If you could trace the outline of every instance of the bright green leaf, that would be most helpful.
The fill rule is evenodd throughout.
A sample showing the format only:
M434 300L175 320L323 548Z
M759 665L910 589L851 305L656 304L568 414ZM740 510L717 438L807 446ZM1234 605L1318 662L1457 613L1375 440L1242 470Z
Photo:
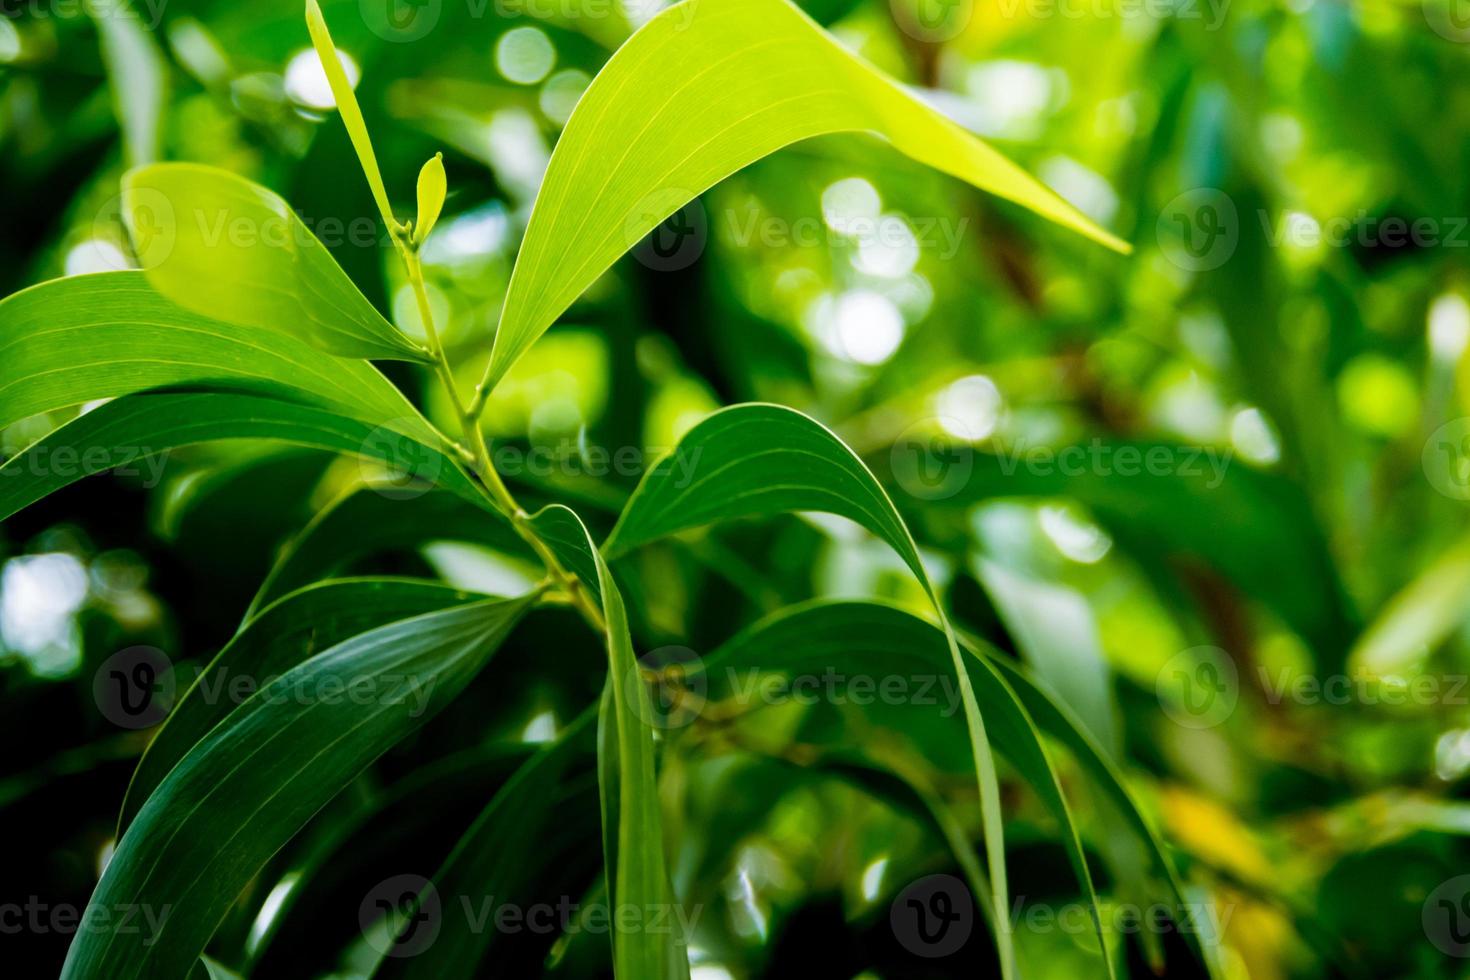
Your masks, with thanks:
M687 432L672 452L645 474L604 546L610 558L656 538L717 521L765 516L794 511L823 511L851 519L887 542L909 566L930 597L949 640L952 663L964 706L982 811L992 891L992 921L1007 924L1008 893L999 787L985 726L954 633L909 532L887 494L861 460L825 426L793 409L767 404L745 404L713 412ZM1010 929L1000 928L996 935L1003 975L1013 977L1014 953Z
M787 0L699 0L675 5L647 22L608 62L579 101L554 150L515 267L486 376L492 386L577 297L619 257L688 201L739 169L787 145L814 136L844 132L875 133L913 159L1013 201L1123 252L1128 246L1095 225L1012 163L853 54Z
M189 310L224 321L302 336L315 347L343 357L429 361L425 351L382 317L285 201L269 190L224 170L195 164L167 163L133 169L123 179L123 213L137 253L151 285L163 295Z
M441 153L436 153L434 157L425 163L419 173L417 184L417 213L413 233L415 242L420 243L426 240L440 216L447 192L447 180Z

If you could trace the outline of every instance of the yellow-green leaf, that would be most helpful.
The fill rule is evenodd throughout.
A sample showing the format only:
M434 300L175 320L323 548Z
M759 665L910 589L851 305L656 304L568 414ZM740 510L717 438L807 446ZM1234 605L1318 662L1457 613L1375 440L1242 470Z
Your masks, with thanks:
M436 153L434 157L425 163L419 174L417 184L417 215L414 227L414 240L420 244L426 239L440 216L447 192L447 181L441 153Z
M362 113L338 55L317 0L306 0L306 19L310 36L329 83L333 96L385 224L391 229L397 227Z
M611 58L579 101L552 155L515 267L485 381L493 385L558 316L623 253L693 197L750 163L801 139L841 132L876 133L909 157L1012 201L1120 251L1129 249L1011 162L847 50L796 7L783 0L689 0L654 17Z
M124 177L124 217L150 286L184 308L222 321L286 332L338 356L426 361L428 354L381 316L336 262L329 252L282 198L261 186L223 170L195 164L169 163L136 168Z

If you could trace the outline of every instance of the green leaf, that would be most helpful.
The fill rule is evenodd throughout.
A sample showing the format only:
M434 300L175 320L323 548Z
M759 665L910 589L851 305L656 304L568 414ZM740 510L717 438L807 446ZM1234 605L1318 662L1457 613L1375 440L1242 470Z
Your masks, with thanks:
M310 523L287 545L251 603L251 616L276 600L350 564L353 560L378 553L416 548L433 541L450 540L476 543L532 563L536 557L505 519L482 499L472 500L440 490L406 496L371 484L350 490L317 513Z
M270 395L331 409L373 425L386 425L427 445L437 445L440 439L401 393L369 363L325 356L319 350L278 331L224 323L186 310L156 293L141 272L110 272L51 280L0 300L0 429L36 414L157 387L206 384Z
M889 497L861 460L826 427L797 411L777 405L748 403L714 412L690 429L671 453L648 471L629 501L604 546L609 558L665 535L717 521L773 515L793 511L823 511L851 519L887 542L904 560L929 595L950 643L951 660L964 706L982 811L990 876L993 922L1008 925L1008 894L999 788L984 721L943 606L925 571L915 543ZM1002 927L996 933L1004 977L1014 975L1014 951L1010 930Z
M1121 747L1109 668L1096 619L1083 596L1071 588L1032 577L989 560L977 561L976 572L1023 656L1039 678L1080 716L1099 743L1114 752Z
M877 679L948 676L953 668L946 631L897 608L879 603L818 601L784 609L747 628L702 660L711 695L732 693L750 681L737 682L737 671L823 677L829 670L841 676L864 676ZM1093 915L1094 930L1106 949L1093 881L1070 810L1038 730L1016 693L989 660L968 654L962 660L989 737L1046 805L1062 828L1062 842ZM921 743L926 731L947 742L960 721L944 718L945 699L931 693L899 704L877 703L877 709L893 708L894 727ZM918 723L926 719L944 722L939 729ZM933 684L923 683L925 692L936 690ZM1105 956L1110 976L1113 961Z
M285 201L268 189L216 167L169 162L133 169L123 178L123 214L148 281L161 294L191 311L223 321L301 336L319 349L344 357L431 361L427 352L382 317Z
M417 213L413 233L415 243L421 244L427 238L440 216L447 192L447 182L442 153L436 153L434 157L425 163L421 169L417 183Z
M582 582L596 588L604 617L609 661L609 677L599 721L607 736L599 738L599 769L603 776L604 809L616 813L616 830L603 824L612 907L632 906L645 911L657 908L664 917L674 914L675 900L666 865L652 730L648 720L655 717L647 688L632 648L623 600L606 564L577 515L562 505L551 505L531 517L532 525L548 542L563 565L575 573L591 575ZM672 934L639 928L629 931L615 930L613 941L615 972L625 978L689 977L687 951ZM616 787L610 792L608 774L615 773Z
M471 601L472 596L439 584L399 579L348 579L318 583L288 595L249 620L201 672L156 733L134 771L118 819L118 837L126 830L145 801L187 752L239 703L280 675L322 651L359 634L401 620Z
M138 12L126 2L104 2L89 0L85 8L97 26L103 60L106 66L115 109L123 133L127 159L131 165L151 163L159 157L161 143L161 126L168 95L167 68L163 55Z
M88 908L145 907L168 917L155 933L120 926L79 931L72 943L61 975L69 979L184 978L236 897L263 865L312 815L376 758L458 694L488 660L535 597L489 600L404 620L352 638L298 665L234 710L171 771L139 811L108 864Z
M362 113L338 55L317 0L307 0L305 11L306 21L313 45L327 77L335 102L386 226L391 230L399 226L394 218L391 206Z
M498 904L530 908L540 901L555 901L557 883L574 887L586 862L587 841L597 839L597 794L593 768L596 710L588 710L524 763L495 795L431 879L441 903L464 896L489 896ZM398 977L469 978L485 973L480 967L491 955L498 975L529 975L540 963L527 962L557 937L552 931L529 950L515 950L515 939L528 940L534 936L512 936L495 929L475 928L470 915L446 915L433 944L409 957L383 959L372 975L376 980ZM590 856L601 861L594 844Z
M787 0L700 0L676 5L650 20L610 59L581 98L555 147L514 269L486 377L487 385L495 384L537 338L623 253L691 199L739 169L785 146L809 137L842 132L875 133L915 160L1015 202L1123 252L1127 248L1002 156L847 50Z
M78 480L107 470L122 469L155 476L161 473L166 461L157 455L178 448L226 439L273 439L300 446L344 453L382 462L386 470L403 483L402 492L438 484L471 502L485 499L454 459L406 436L309 405L245 393L149 391L126 395L96 408L63 425L0 465L0 520Z
M1423 662L1467 617L1466 596L1470 594L1470 535L1448 549L1391 598L1358 639L1347 658L1349 667L1379 677L1413 670L1416 664Z

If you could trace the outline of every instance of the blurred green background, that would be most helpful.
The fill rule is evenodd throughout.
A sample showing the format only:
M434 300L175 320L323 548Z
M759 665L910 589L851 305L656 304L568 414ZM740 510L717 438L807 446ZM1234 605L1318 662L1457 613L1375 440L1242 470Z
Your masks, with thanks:
M958 623L1027 661L1075 709L1117 761L1200 901L1218 910L1226 977L1469 977L1470 873L1470 631L1470 359L1470 10L1395 0L818 0L806 8L846 44L908 84L1136 247L1122 258L856 136L807 141L738 173L682 211L592 288L497 389L485 417L521 499L568 501L605 531L642 470L612 455L665 449L705 411L734 401L775 400L821 418L867 459L913 525ZM180 664L203 664L232 633L284 540L363 476L357 463L275 446L227 443L68 488L0 529L0 711L4 903L82 908L108 851L118 802L147 734L113 726L93 700L96 666L120 649L151 644ZM117 216L118 179L130 164L166 158L216 164L269 186L288 199L368 296L410 335L420 331L412 297L332 104L295 1L135 0L131 3L0 2L0 292L132 262ZM580 0L366 0L323 5L350 61L391 194L407 202L420 162L443 149L451 198L424 256L436 318L466 389L480 376L522 230L559 129L600 64L657 4ZM906 961L887 931L887 903L908 881L945 866L944 849L908 814L848 782L793 768L799 729L786 708L770 712L760 745L714 729L679 741L665 767L680 812L685 899L705 903L696 976L952 976L993 970L983 931L957 959ZM332 805L242 901L216 942L259 977L339 972L356 929L356 899L406 851L430 868L503 776L505 745L544 738L597 697L601 653L570 614L550 613L518 631L489 677ZM812 596L887 597L923 609L920 590L888 549L840 521L798 517L723 529L636 556L635 644L707 651L762 614ZM1079 899L1044 808L1007 778L1007 833L1017 900L1061 906ZM471 541L361 555L350 570L429 574L498 592L528 583L529 570ZM1086 932L1021 928L1017 938L1027 978L1095 975ZM0 942L27 976L57 969L70 937L64 929L21 927L5 912ZM1108 852L1108 823L1066 766L1089 851ZM973 827L963 760L921 759ZM1168 932L1128 945L1135 972L1157 940L1174 976L1198 969ZM284 881L333 846L335 877L304 898ZM6 457L65 420L52 415L0 432ZM390 376L445 420L425 377L394 364ZM395 805L412 813L401 840L371 829Z

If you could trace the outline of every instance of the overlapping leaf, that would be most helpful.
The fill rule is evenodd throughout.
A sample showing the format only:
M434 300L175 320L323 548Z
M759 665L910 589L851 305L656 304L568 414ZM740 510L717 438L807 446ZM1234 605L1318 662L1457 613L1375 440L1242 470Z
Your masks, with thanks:
M187 385L207 385L280 397L333 410L372 425L387 425L428 445L436 445L437 437L411 404L371 364L323 356L321 351L280 331L218 321L187 310L157 294L141 272L113 272L69 277L43 283L0 300L0 428L39 413L152 388Z
M403 483L400 493L433 485L444 486L468 502L485 499L455 460L440 450L383 427L378 427L311 405L247 393L227 392L160 392L133 393L104 404L64 425L0 465L0 520L73 482L106 470L139 468L142 458L187 446L227 439L268 439L372 459Z
M599 770L602 775L606 864L613 905L667 915L674 907L675 898L666 865L651 720L654 716L650 697L633 652L622 598L605 562L575 512L554 504L531 518L563 565L596 589L605 622L610 671L599 721ZM632 931L618 931L614 937L614 962L618 976L645 978L689 977L688 953L674 934L639 928Z
M1023 205L1052 220L1120 250L1127 248L1009 161L848 51L787 0L691 0L668 9L642 27L607 63L580 100L553 152L514 271L488 371L492 385L587 287L621 255L678 208L726 176L786 145L814 136L842 132L876 133L913 159Z
M746 403L714 412L690 429L671 453L644 476L604 546L610 557L669 534L721 520L766 516L793 511L822 511L850 518L884 540L899 554L929 594L949 641L952 665L963 702L984 821L984 831L992 889L992 913L1004 976L1013 975L1014 954L1007 916L1007 885L999 789L985 725L955 638L911 535L885 492L861 460L828 429L798 411L776 405Z
M123 211L136 251L151 285L161 294L188 310L217 320L299 336L320 349L340 356L428 361L427 353L384 319L365 298L327 250L283 199L269 190L226 171L196 164L164 163L133 169L123 179ZM374 221L370 236L376 244L379 232ZM343 220L344 235L353 227Z
M177 704L150 743L133 774L118 820L119 836L126 830L148 797L193 746L230 713L239 700L317 654L352 637L391 623L470 601L471 595L437 584L398 579L349 579L321 582L288 595L252 618L208 664Z
M488 600L408 619L354 637L296 666L237 708L173 768L137 814L107 866L90 903L97 908L144 907L167 911L167 919L154 935L113 926L78 932L61 973L65 978L181 978L187 976L221 919L252 876L313 814L373 760L455 696L484 665L530 603L530 596L511 600Z

